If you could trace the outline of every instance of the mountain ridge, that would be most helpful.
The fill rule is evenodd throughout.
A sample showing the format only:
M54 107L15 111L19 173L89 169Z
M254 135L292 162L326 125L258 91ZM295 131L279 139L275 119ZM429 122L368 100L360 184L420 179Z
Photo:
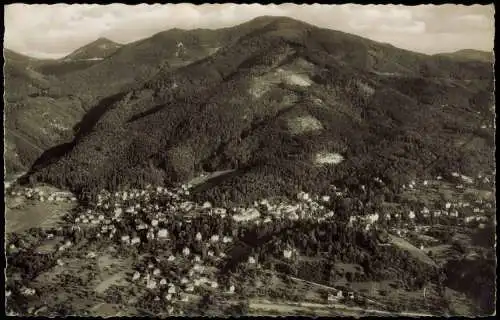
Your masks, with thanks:
M165 184L188 179L201 170L242 169L242 176L235 175L230 181L206 192L211 198L249 200L272 190L278 193L293 193L298 186L317 188L324 187L325 181L342 180L344 175L355 172L359 175L371 166L371 175L378 174L389 180L408 171L427 174L442 170L445 166L442 162L429 169L424 166L434 161L432 154L446 157L463 171L474 170L475 164L466 165L458 160L464 156L442 146L459 137L441 128L442 124L457 131L468 120L465 115L474 94L486 94L466 82L478 84L491 81L488 65L477 62L457 62L451 59L414 54L398 49L391 50L372 41L287 20L278 20L275 24L258 22L259 26L207 57L176 69L166 69L147 81L143 87L137 87L110 106L72 149L60 159L51 159L50 164L40 164L31 170L30 178L67 186L79 192L103 188L115 188L123 184L155 182ZM287 117L302 119L312 117L323 123L324 130L317 134L290 135ZM346 159L336 172L331 166L319 168L310 162L314 154L325 151L341 152ZM464 88L455 90L456 110L438 109L451 98L453 85L443 79L450 79ZM490 139L487 134L484 144L478 144L476 152L484 156ZM398 147L405 151L396 157L396 167L389 161ZM468 131L474 136L481 120L477 119ZM394 87L401 80L407 80L407 87ZM423 97L420 91L408 91L408 87L427 91ZM416 147L408 142L416 139L422 144ZM260 96L252 93L259 88L265 92ZM372 151L370 156L362 156L367 149ZM491 160L487 156L481 165L486 165ZM237 193L229 189L239 185ZM333 93L321 94L324 89ZM169 34L163 32L157 39Z

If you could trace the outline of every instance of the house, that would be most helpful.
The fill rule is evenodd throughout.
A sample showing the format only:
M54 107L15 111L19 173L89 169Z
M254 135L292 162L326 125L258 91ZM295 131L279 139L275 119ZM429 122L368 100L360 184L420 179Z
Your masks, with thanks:
M206 201L205 203L204 201L202 208L204 209L208 209L212 208L212 204L210 202Z
M473 216L467 216L469 217L465 217L464 220L465 223L469 223L475 220L475 217Z
M310 197L308 193L302 191L297 194L297 199L301 201L306 201L310 200Z
M414 219L415 218L415 214L414 211L410 211L408 216L410 219Z
M147 279L146 287L149 289L155 289L157 286L157 284L155 280L149 279L148 281Z
M379 215L378 213L374 213L374 214L367 215L367 217L368 221L372 224L379 220Z
M132 279L134 281L138 280L140 277L140 273L136 271L133 276Z
M32 296L36 293L35 289L31 288L23 287L20 291L22 295L27 296Z
M228 211L224 208L215 208L214 211L215 214L220 215L225 215L227 212Z
M292 256L292 250L285 250L283 251L283 255L286 259L290 259Z
M166 238L168 237L168 233L167 229L160 229L157 234L157 237L160 239Z

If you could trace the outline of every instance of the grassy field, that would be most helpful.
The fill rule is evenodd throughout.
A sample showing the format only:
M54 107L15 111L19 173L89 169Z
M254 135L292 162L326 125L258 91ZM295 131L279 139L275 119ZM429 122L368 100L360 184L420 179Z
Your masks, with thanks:
M28 230L31 228L50 228L58 225L62 216L75 207L74 203L61 202L57 203L38 202L34 203L31 203L19 198L6 200L5 215L5 229L7 233L12 232L20 232Z
M408 252L417 259L425 263L433 266L437 266L435 262L423 251L413 245L407 241L399 237L393 235L389 235L391 243L403 250L405 250Z

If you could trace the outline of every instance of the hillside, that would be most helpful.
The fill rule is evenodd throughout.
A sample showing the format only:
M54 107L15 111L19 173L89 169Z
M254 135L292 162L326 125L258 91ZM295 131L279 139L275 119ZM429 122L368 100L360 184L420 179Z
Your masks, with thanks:
M56 77L39 72L38 68L46 64L52 64L54 60L45 60L28 57L5 48L4 53L5 63L4 67L5 89L4 101L5 153L5 164L7 175L27 171L37 158L46 150L65 141L71 141L73 134L72 126L78 122L85 112L79 100L73 97L61 95L60 89L61 83Z
M73 139L73 128L82 120L84 125L110 103L108 97L122 92L135 85L146 81L158 72L159 68L174 68L185 65L211 54L226 42L230 41L248 28L241 26L236 30L231 28L216 31L210 30L197 30L187 31L175 29L159 33L149 38L123 46L113 43L106 39L101 39L76 50L66 58L55 60L46 60L31 58L8 49L4 50L6 65L4 69L6 92L6 125L9 129L6 145L7 173L25 172L43 152Z
M435 55L438 56L444 56L456 59L467 60L475 60L484 62L493 63L494 59L494 56L492 52L481 51L477 50L469 49L463 49L465 50L461 50L450 53L446 53Z
M493 130L481 126L492 121L491 108L483 103L491 100L492 73L491 64L418 54L341 32L319 28L288 18L262 17L236 27L215 31L196 30L189 32L171 30L123 48L108 59L74 76L103 89L98 94L112 93L126 87L132 74L137 74L140 66L120 67L132 52L144 62L143 68L147 70L160 57L173 58L167 63L178 67L160 71L144 84L113 100L89 121L82 124L80 134L60 158L47 155L32 168L28 181L43 181L67 187L77 192L93 192L103 187L113 189L127 184L172 183L190 178L201 171L236 170L234 174L195 196L223 200L251 201L268 194L292 195L301 189L320 191L334 182L353 185L363 182L368 184L377 175L389 185L416 175L438 174L452 170L470 174L493 167ZM122 75L123 81L109 82L109 86L102 86L100 81L88 80L108 76L111 69L116 71L112 76ZM186 63L179 62L178 42L184 43L188 57ZM162 49L152 58L150 49L154 43L163 43ZM207 51L219 45L223 46L206 58ZM338 165L328 164L329 159L341 159Z

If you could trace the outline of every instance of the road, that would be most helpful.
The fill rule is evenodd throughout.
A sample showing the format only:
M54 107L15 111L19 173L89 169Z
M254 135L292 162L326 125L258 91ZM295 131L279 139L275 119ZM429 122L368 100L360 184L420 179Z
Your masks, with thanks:
M304 307L311 308L332 309L336 311L343 311L343 310L352 312L376 314L380 315L389 316L397 316L420 317L430 317L435 316L431 314L411 312L394 312L384 311L373 309L367 309L359 307L348 306L341 304L325 304L306 302L273 302L264 300L260 301L250 301L250 307L258 309L269 309L267 310L279 309L283 310L287 308L290 309L293 307Z

